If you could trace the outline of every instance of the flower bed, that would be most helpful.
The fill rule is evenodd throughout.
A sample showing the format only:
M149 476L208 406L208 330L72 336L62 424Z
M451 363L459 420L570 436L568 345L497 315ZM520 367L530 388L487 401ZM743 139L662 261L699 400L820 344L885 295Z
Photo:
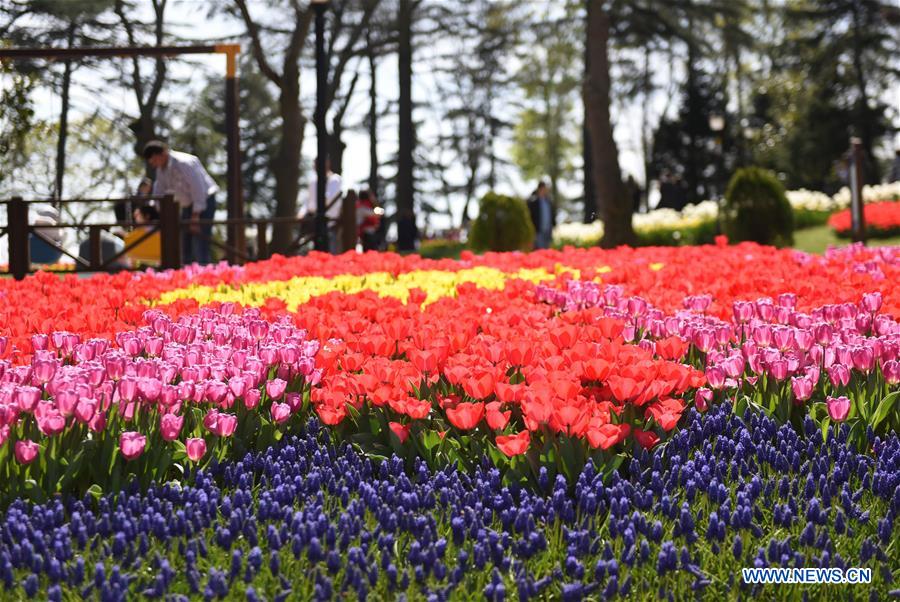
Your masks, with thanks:
M867 237L884 238L900 235L900 201L884 201L864 205L864 219ZM852 234L852 218L850 210L846 209L830 216L828 223L838 236L849 238Z
M746 244L713 246L471 255L439 261L385 254L277 258L245 266L75 279L40 274L20 282L0 281L0 296L28 301L3 306L0 322L0 499L10 507L0 539L0 580L14 598L33 593L42 598L151 593L226 595L325 597L364 589L379 597L460 591L572 597L696 589L730 595L743 591L732 571L740 565L875 566L874 592L889 589L898 471L900 308L900 251L852 246L819 256ZM421 558L443 537L448 554L443 573ZM491 515L469 519L468 509L490 494ZM530 511L536 524L519 528L511 516ZM324 426L296 441L311 417ZM176 517L175 527L158 525L153 513ZM389 519L384 504L409 511ZM380 550L388 532L394 537L387 557ZM715 560L732 550L732 568ZM530 533L550 533L541 545ZM114 497L131 482L137 490ZM160 577L145 577L148 562Z
M347 448L336 449L314 428L273 448L191 475L182 486L155 486L144 494L132 491L98 501L56 501L33 507L18 502L0 516L0 589L9 597L120 599L127 596L222 599L330 599L347 597L449 599L470 595L489 599L656 598L661 591L677 600L705 596L791 599L827 597L851 588L877 598L887 597L897 577L894 525L900 506L900 443L896 436L873 442L872 453L847 452L844 429L833 429L826 444L809 420L800 434L765 417L742 421L721 405L704 416L691 411L681 432L657 455L639 454L622 473L605 480L589 467L570 481L543 475L535 491L506 487L493 469L430 471L420 463L409 474L398 457L376 465ZM854 567L872 568L871 585L746 585L741 582L742 567Z

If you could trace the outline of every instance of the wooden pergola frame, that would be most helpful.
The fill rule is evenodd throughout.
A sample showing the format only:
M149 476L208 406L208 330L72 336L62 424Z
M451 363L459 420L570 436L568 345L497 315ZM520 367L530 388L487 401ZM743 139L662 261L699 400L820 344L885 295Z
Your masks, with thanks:
M226 149L227 153L227 208L228 220L227 227L228 263L235 263L239 254L246 254L245 233L239 222L231 222L244 219L244 206L241 186L237 57L241 49L240 44L218 44L214 45L135 47L39 48L0 48L0 61L13 61L27 59L41 59L55 61L91 57L168 57L189 54L226 54L225 109Z

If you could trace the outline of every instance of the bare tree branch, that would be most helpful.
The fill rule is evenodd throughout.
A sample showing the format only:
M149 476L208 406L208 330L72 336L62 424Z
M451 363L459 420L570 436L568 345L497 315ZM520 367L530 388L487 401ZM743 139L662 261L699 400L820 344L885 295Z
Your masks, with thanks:
M235 0L250 37L253 54L261 71L268 78L280 89L283 85L283 79L270 65L267 60L260 40L259 27L250 14L247 5L246 0Z

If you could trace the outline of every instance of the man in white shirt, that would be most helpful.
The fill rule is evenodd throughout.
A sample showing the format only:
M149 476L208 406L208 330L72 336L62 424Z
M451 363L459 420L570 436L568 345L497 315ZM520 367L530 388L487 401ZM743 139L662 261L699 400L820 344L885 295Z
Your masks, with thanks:
M329 247L330 251L335 253L337 242L337 230L342 210L342 204L340 200L342 193L342 179L340 174L334 173L331 169L330 160L326 159L326 193L325 197L326 207L326 215L328 219ZM299 217L303 217L307 215L315 215L317 211L317 186L318 158L313 163L313 169L308 188L307 203L300 208Z
M156 178L153 184L153 195L172 195L182 208L181 218L190 224L182 233L182 256L185 264L193 263L210 264L210 243L212 232L212 226L207 224L201 227L197 220L213 220L215 212L218 187L196 156L172 150L162 141L151 141L145 146L143 154L148 163L156 170Z

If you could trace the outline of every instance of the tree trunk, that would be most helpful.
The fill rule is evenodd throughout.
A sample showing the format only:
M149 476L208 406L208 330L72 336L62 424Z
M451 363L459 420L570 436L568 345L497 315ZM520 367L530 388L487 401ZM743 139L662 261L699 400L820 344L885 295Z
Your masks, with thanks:
M583 223L587 224L595 221L598 217L598 211L595 187L593 175L593 163L590 135L587 123L586 113L583 117L582 132L583 185L584 202L583 209ZM589 45L585 39L584 66L585 79L590 70L590 56L588 51ZM586 7L589 11L590 0L587 0Z
M72 62L67 60L64 65L61 95L61 110L56 159L56 174L53 199L59 200L63 198L63 191L66 157L66 146L68 131L68 116L70 104L70 90L71 84ZM69 24L68 35L68 47L73 48L76 25L74 21Z
M301 149L306 121L299 100L299 74L296 69L285 73L279 99L279 108L281 120L281 137L273 166L273 171L276 182L275 190L276 200L276 217L296 217L299 188ZM273 229L271 248L273 252L284 254L290 253L294 234L294 227L290 224L276 224Z
M649 199L652 165L651 133L649 122L649 108L651 88L652 87L650 65L650 48L648 44L644 49L644 55L642 81L642 104L641 127L641 142L644 176L644 189L642 195L642 209L649 212Z
M865 153L864 164L864 182L878 182L880 178L877 162L873 160L874 154L874 142L870 124L870 114L869 99L867 89L867 79L863 65L863 47L862 32L863 26L858 6L854 3L850 3L851 7L853 26L853 38L852 49L854 72L859 95L857 101L855 132L861 139Z
M608 51L608 44L610 32L610 20L601 0L591 0L588 5L587 30L588 53L590 57L590 68L584 82L583 98L593 154L593 172L598 199L601 205L604 224L604 235L600 245L609 248L624 244L632 244L635 240L631 222L631 202L622 183L617 150L610 118L610 81Z
M371 41L367 39L367 45L369 49L368 58L371 81L369 91L369 115L368 122L370 167L368 181L369 190L379 199L379 187L378 167L379 163L377 145L377 123L378 119L377 108L376 61L374 52L372 49Z
M687 99L688 107L687 120L688 148L685 178L688 190L688 202L693 203L698 201L699 177L699 168L697 162L698 138L698 129L700 121L703 117L698 110L699 98L697 92L697 86L696 77L697 73L696 60L696 53L693 43L688 43L687 72Z
M346 148L346 144L342 141L343 125L336 120L333 120L332 127L332 132L327 136L328 154L333 172L339 174L343 174L342 163L343 153Z
M399 93L398 169L397 178L397 247L399 251L411 251L415 249L416 232L414 202L414 173L413 155L415 136L412 112L412 40L413 0L400 0L398 18L399 41L398 49Z
M593 156L589 130L585 121L582 128L582 134L583 176L584 180L583 185L584 202L583 217L583 223L588 224L597 220L599 216L596 198L595 185L593 174Z

